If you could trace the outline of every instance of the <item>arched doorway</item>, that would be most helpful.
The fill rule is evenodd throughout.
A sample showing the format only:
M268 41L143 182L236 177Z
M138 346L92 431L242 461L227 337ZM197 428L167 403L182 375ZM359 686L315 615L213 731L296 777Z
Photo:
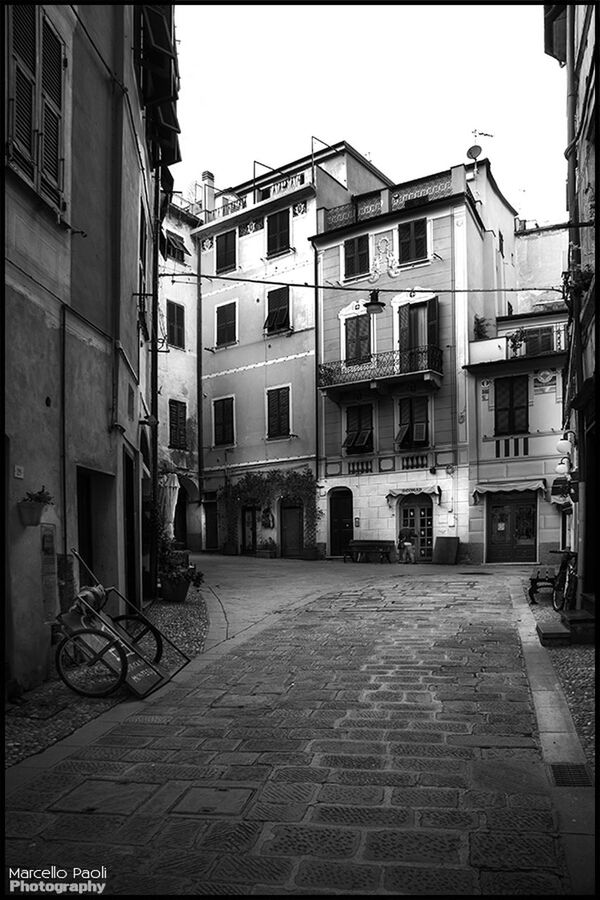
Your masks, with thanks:
M416 551L416 560L423 562L431 562L433 554L433 506L431 497L425 494L408 494L399 502L398 517L398 532L407 528L417 534Z
M343 556L348 547L349 542L353 537L353 498L351 490L347 488L335 488L330 492L329 499L330 541L330 556Z

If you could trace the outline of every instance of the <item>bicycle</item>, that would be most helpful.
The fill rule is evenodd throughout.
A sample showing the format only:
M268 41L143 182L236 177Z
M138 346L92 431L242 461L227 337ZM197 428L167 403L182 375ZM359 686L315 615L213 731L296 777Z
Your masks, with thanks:
M567 549L549 551L555 554L561 554L562 558L558 572L554 580L552 594L552 604L554 609L558 612L564 609L568 609L573 608L577 590L577 552Z

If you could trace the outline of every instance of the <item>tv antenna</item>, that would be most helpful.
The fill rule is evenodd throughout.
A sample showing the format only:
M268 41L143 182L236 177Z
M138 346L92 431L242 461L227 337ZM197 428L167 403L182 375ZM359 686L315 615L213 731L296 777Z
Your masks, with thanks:
M475 142L467 151L467 157L474 161L474 178L477 178L477 160L482 152L482 147L477 142L478 136L493 137L493 135L473 129L473 133Z

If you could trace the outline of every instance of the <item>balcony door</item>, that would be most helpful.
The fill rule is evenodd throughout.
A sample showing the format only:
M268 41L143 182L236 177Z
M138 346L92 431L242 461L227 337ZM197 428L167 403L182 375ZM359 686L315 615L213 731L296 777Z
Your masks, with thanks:
M398 307L398 334L399 368L400 372L422 371L431 367L430 348L437 348L439 343L438 336L438 297L433 297L421 303L404 303Z

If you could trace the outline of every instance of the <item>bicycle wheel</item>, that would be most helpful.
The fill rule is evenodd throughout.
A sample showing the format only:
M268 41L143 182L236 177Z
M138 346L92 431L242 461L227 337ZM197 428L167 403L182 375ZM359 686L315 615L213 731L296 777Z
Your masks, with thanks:
M95 629L88 628L77 630L68 635L58 644L55 657L57 673L67 686L81 695L91 697L104 697L116 691L124 682L127 676L127 655L116 638L105 632Z
M135 614L124 614L113 618L114 623L121 626L129 635L132 646L145 658L154 663L158 663L162 657L163 649L163 642L159 631L150 623Z
M567 574L566 568L561 567L558 574L555 579L552 594L552 602L553 608L557 611L562 610L565 602L565 589Z
M577 577L575 571L571 570L568 574L568 578L564 592L564 605L565 611L574 608L577 589Z

